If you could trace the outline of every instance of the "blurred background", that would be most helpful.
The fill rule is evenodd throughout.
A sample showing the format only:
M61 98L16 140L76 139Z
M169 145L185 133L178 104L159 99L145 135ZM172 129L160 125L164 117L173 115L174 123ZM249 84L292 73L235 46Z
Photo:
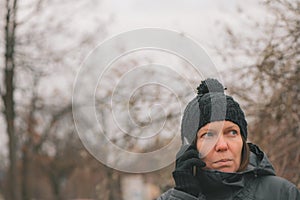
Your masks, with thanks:
M93 157L82 144L76 132L72 114L72 95L74 79L85 57L101 42L114 35L137 28L154 27L171 29L190 36L204 47L216 66L228 93L238 99L246 114L249 124L249 140L257 144L266 152L274 166L278 175L288 179L300 188L300 132L299 128L300 70L300 0L275 0L269 1L247 0L243 1L233 0L206 0L202 1L190 0L184 2L177 0L154 1L138 0L99 0L57 1L29 0L25 1L13 0L0 0L0 120L0 199L24 200L39 199L73 199L130 200L141 199L152 200L174 185L171 175L173 164L160 170L143 174L131 174L118 171L107 167ZM138 143L127 135L111 138L113 143L122 144L127 150L139 152L140 148L149 151L162 147L173 138L172 127L180 122L180 115L171 106L166 114L170 125L165 127L165 134L146 146ZM135 120L141 123L148 123L147 119L142 118L144 110L139 108L166 101L176 101L159 87L151 87L138 92L129 104L138 110ZM117 63L116 70L112 71L108 80L118 80L126 69L138 65L146 60L150 62L158 58L146 52L142 55L132 56ZM105 92L98 96L98 110L101 119L105 119L106 104L101 104L101 98L112 94L113 89L107 84ZM191 80L196 87L201 80ZM153 98L146 98L148 93Z

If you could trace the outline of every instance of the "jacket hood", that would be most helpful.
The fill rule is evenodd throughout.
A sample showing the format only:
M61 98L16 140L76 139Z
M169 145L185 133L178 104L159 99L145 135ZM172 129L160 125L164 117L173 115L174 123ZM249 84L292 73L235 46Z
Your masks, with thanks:
M202 187L205 193L215 193L217 189L219 195L229 194L228 190L232 190L236 187L240 188L245 187L249 179L257 178L258 176L275 175L274 169L272 165L268 159L265 153L259 149L259 147L251 143L247 143L250 149L250 157L248 166L246 170L241 172L231 173L222 172L214 170L202 170L198 175L200 179L203 184ZM224 191L224 194L221 192Z
M267 156L258 146L251 143L248 143L248 144L250 151L250 156L249 163L247 169L244 173L254 172L254 174L263 176L264 175L276 175L275 172L274 168L270 162Z

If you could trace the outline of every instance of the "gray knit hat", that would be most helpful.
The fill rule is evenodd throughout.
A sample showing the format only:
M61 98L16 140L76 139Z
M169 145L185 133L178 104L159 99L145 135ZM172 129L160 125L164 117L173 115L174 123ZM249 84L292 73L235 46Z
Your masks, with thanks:
M198 130L202 127L211 122L216 121L221 121L225 120L230 121L238 125L241 131L241 134L244 139L247 140L247 124L244 113L237 102L230 96L224 94L224 87L220 82L215 79L207 79L202 81L198 88L198 94L192 101L188 103L183 115L181 127L181 137L183 145L190 144L195 140Z

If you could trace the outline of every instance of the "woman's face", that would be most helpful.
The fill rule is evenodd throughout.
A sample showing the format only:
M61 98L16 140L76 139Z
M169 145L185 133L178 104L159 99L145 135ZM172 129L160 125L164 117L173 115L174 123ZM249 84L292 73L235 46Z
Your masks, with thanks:
M206 169L211 169L220 171L225 172L237 172L240 166L241 160L241 156L243 143L241 135L239 126L232 122L228 121L215 121L217 122L212 122L204 126L198 131L197 136L197 150L200 152L202 160L206 163Z

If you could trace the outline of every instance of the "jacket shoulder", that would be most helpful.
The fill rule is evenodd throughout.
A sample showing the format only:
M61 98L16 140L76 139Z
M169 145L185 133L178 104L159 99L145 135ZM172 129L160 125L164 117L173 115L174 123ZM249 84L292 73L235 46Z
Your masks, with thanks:
M277 199L296 200L300 200L300 192L294 184L283 178L277 176L273 176L269 175L271 176L264 176L259 178L257 188L256 186L256 191L257 199Z

